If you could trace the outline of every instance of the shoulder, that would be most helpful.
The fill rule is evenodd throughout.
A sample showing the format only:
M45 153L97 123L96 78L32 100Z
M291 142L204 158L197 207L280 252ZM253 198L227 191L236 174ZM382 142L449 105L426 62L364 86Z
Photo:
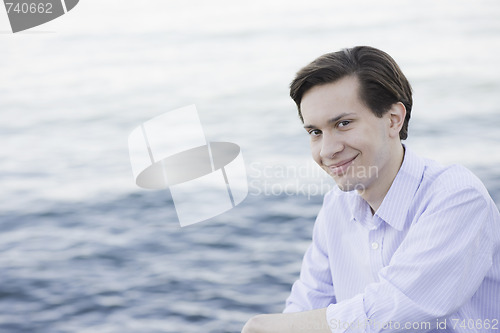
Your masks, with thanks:
M498 210L486 188L479 178L464 166L456 164L444 166L433 160L425 159L425 165L420 184L414 198L411 211L418 216L421 214L433 214L439 212L453 211L458 215L454 216L457 220L469 213L479 214L479 212L487 214L489 219L498 221L499 217Z
M427 159L423 159L425 165L422 177L420 188L426 192L440 194L442 195L465 191L474 192L485 198L489 198L488 192L481 180L468 169L463 166L458 164L448 165L443 165L433 160Z

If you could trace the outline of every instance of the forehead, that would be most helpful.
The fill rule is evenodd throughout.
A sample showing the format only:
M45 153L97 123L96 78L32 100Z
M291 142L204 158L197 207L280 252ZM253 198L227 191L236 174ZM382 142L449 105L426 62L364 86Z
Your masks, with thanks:
M359 84L358 79L354 76L348 76L334 82L321 85L315 86L306 92L303 97L300 104L301 112L305 122L316 122L321 121L324 117L330 118L335 117L344 113L353 113L362 116L371 113L369 110L359 98Z

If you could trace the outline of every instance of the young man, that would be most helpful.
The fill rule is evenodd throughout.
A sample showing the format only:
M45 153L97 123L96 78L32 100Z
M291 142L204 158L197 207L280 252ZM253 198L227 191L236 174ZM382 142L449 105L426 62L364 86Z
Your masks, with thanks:
M482 183L462 166L442 166L433 161L419 157L400 142L406 139L412 104L411 87L395 61L385 52L369 47L356 47L321 56L298 72L289 92L298 107L299 115L310 138L313 158L335 181L338 188L327 193L314 227L312 243L305 254L299 279L294 283L283 314L259 315L249 320L243 329L243 333L264 332L285 333L302 332L500 332L500 213Z

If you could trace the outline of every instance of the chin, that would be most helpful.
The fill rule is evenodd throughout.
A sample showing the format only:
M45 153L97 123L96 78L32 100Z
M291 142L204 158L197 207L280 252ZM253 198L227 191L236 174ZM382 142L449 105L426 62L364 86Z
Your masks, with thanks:
M341 191L345 192L349 192L354 190L358 187L356 185L348 182L346 183L340 182L336 182L337 186Z
M334 178L335 181L337 186L340 190L344 192L348 192L356 190L359 191L364 192L365 187L364 183L359 182L359 180L353 179L344 179Z

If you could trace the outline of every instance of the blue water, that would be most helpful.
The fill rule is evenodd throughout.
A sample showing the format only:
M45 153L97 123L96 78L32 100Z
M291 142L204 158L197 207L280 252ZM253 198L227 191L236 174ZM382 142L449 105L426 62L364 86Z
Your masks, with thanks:
M445 163L462 163L480 177L500 207L500 93L500 68L497 55L500 50L500 1L421 1L418 5L393 1L358 0L345 3L330 1L256 1L248 2L195 0L183 2L153 0L143 3L85 0L65 16L30 31L13 35L0 8L0 227L0 332L239 332L245 321L256 313L281 311L293 281L298 277L301 258L309 242L314 219L321 205L321 193L333 184L312 165L307 140L286 89L296 70L322 53L365 43L386 50L398 61L413 85L415 102L407 144L417 152ZM250 194L240 206L211 220L180 229L169 191L149 191L135 187L128 158L127 137L130 131L144 121L169 110L196 103L208 140L239 143L249 176Z
M234 332L239 330L246 319L254 313L264 311L279 312L300 264L300 258L306 246L311 224L320 201L316 199L303 208L289 209L303 204L303 200L293 196L261 198L250 197L245 204L211 222L207 222L182 229L173 222L170 196L151 192L140 192L112 198L104 197L95 202L58 205L44 212L10 214L2 217L1 267L2 281L0 288L0 332L193 332L197 329L209 332ZM259 212L255 207L264 203L267 207Z

